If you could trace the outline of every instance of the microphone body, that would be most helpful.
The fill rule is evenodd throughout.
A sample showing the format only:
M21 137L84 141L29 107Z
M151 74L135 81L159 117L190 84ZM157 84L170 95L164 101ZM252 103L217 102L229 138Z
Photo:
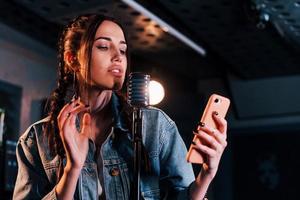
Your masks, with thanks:
M140 200L140 180L141 164L142 142L142 138L143 116L143 112L142 108L149 106L149 89L150 75L146 75L138 72L130 73L128 81L127 90L128 94L127 95L129 105L133 106L132 123L132 127L134 147L134 171L133 189L131 195L131 199L136 200Z

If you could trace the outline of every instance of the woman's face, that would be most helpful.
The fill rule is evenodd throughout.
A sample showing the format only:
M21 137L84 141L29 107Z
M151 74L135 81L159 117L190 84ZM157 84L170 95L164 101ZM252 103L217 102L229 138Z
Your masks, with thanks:
M96 32L92 48L91 59L91 64L90 68L91 74L91 86L101 89L105 89L118 90L122 87L125 77L126 70L127 66L127 59L126 55L127 47L125 39L124 34L120 26L115 23L111 21L106 20L101 23ZM86 70L83 66L80 71L83 78Z

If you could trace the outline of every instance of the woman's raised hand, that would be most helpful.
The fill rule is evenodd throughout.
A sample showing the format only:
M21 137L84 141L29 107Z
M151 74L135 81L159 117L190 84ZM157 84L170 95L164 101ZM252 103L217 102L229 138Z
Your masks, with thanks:
M87 111L90 108L81 102L79 97L77 100L74 100L64 106L60 112L57 119L60 136L63 143L66 154L67 160L66 168L70 170L71 169L81 169L86 159L88 151L88 141L91 131L91 117L89 113L84 113L83 118L81 121L81 128L80 133L76 126L76 119L79 113Z
M219 163L224 150L227 145L227 121L223 118L222 118L215 114L213 114L213 118L218 128L214 129L210 127L205 126L200 126L200 128L196 134L201 138L199 139L205 142L201 143L198 143L196 147L199 153L206 155L206 157L205 162L204 162L202 171L203 175L206 175L212 178L214 177L218 169Z

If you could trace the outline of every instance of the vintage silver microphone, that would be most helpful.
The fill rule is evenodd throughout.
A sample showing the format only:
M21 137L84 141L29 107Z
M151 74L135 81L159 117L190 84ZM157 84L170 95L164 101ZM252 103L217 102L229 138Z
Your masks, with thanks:
M134 172L133 189L131 195L133 200L140 200L140 179L141 163L142 141L143 114L142 108L149 106L149 89L150 75L146 75L142 73L138 72L134 72L129 75L127 90L128 94L127 95L129 105L132 106L133 110L132 130L134 145Z
M128 85L127 89L128 93L128 103L133 107L147 107L149 104L149 89L150 75L148 75L138 72L134 72L129 74Z

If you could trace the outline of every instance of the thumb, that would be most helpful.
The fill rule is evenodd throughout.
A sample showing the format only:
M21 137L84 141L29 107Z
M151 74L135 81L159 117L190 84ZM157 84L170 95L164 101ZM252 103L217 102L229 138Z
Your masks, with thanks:
M82 128L81 133L87 136L91 135L90 134L91 128L91 117L89 113L84 113L82 123Z

